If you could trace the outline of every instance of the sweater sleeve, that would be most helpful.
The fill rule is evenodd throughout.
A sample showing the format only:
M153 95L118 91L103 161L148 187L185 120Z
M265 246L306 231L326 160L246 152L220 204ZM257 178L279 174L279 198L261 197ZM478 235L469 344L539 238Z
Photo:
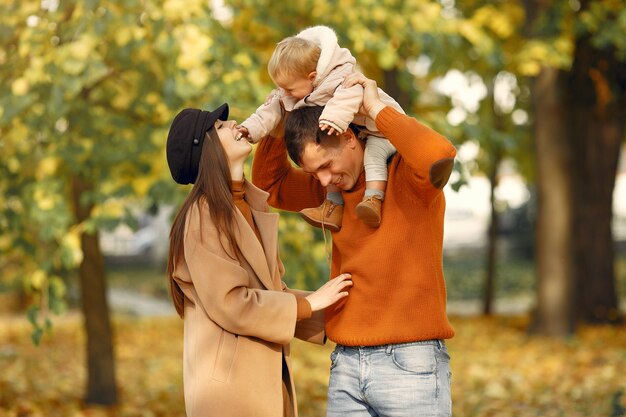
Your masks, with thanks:
M302 296L296 296L297 306L297 320L307 319L312 316L312 309L310 304L306 297Z
M445 137L413 118L403 114L390 107L386 107L376 116L376 125L383 134L396 148L402 159L399 164L402 164L401 168L409 171L408 177L421 192L424 197L431 198L440 192L446 184L452 171L456 154L456 149Z
M291 294L295 295L298 302L298 321L296 322L295 337L308 342L318 344L324 344L326 339L325 330L324 310L320 310L312 312L307 300L304 298L312 292L287 288L283 281L283 290ZM300 299L308 304L308 317L300 317Z
M311 175L292 165L288 158L283 138L269 136L261 140L255 152L252 169L252 182L258 187L266 191L270 194L268 201L271 206L288 211L297 211L309 207L318 207L324 200L324 187Z

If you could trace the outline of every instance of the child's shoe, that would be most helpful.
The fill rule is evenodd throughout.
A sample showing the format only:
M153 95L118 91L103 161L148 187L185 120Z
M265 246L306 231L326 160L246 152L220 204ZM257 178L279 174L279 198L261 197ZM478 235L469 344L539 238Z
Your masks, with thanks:
M310 224L316 227L330 230L336 232L340 230L342 222L343 212L343 205L339 205L329 200L327 198L321 206L313 208L307 208L300 211L302 217Z
M364 197L362 201L357 205L355 211L356 215L362 222L371 227L377 228L380 224L381 220L382 198L376 195L372 195L370 196Z

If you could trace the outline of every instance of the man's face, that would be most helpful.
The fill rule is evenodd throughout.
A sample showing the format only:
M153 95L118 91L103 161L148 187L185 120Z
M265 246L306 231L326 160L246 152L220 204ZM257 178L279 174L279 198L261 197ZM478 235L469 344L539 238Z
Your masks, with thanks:
M330 184L334 185L343 190L351 190L357 182L363 170L363 148L360 142L354 135L351 130L349 130L338 136L329 136L322 140L322 144L318 144L313 141L307 143L302 153L300 166L306 172L313 174L320 182L325 187Z

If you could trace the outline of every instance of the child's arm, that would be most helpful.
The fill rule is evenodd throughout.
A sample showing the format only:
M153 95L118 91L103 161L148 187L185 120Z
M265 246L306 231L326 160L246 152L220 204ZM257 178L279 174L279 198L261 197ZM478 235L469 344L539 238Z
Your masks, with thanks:
M361 107L363 94L363 89L361 85L356 85L349 88L345 88L341 86L336 89L332 98L328 100L322 113L319 120L321 129L325 131L324 125L331 129L327 132L330 134L335 133L340 134L344 132L348 127Z
M260 106L255 112L237 127L241 135L246 138L251 142L256 143L261 139L269 134L278 124L282 118L284 110L281 104L279 90L273 90L267 97L265 103Z

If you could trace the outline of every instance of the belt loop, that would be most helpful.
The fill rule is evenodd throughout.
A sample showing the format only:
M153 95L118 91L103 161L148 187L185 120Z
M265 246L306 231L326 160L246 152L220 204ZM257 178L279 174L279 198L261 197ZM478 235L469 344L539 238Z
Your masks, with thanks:
M390 344L389 343L386 347L386 354L389 355L392 353L394 345Z
M442 341L440 339L436 339L438 350L441 350L443 346Z

